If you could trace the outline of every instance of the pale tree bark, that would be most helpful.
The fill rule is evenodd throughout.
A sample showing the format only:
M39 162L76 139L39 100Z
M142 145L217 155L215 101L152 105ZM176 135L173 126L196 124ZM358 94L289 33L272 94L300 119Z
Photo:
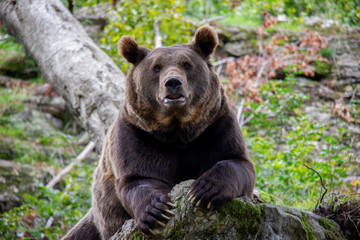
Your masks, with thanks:
M97 142L97 149L101 147L107 128L114 120L119 110L124 97L125 87L125 76L114 63L87 35L81 25L63 5L59 0L0 0L0 19L6 27L9 33L18 38L25 46L39 66L45 80L49 82L56 91L64 98L74 115L78 116L89 133L93 141Z

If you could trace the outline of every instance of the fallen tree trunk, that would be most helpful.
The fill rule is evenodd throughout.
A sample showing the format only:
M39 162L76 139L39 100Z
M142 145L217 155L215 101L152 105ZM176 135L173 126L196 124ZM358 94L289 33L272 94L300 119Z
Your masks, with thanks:
M114 63L87 35L81 25L63 5L60 0L1 0L0 5L0 21L4 23L9 33L17 37L24 45L39 66L45 80L49 82L55 90L64 98L74 115L78 116L82 122L84 127L89 133L93 141L97 141L97 149L100 149L107 129L116 116L123 100L125 89L125 76Z

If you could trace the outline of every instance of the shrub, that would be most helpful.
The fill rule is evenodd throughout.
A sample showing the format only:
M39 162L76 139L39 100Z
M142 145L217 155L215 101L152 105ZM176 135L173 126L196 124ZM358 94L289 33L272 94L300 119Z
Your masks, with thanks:
M162 44L167 46L175 44L179 44L187 42L191 39L191 34L190 30L192 25L191 21L185 19L184 14L185 9L182 1L176 0L162 1L158 0L140 1L139 0L133 1L128 0L124 1L119 1L115 10L110 10L109 22L104 31L104 36L101 40L101 45L105 50L121 68L122 70L127 71L129 67L123 58L118 55L117 44L121 36L130 35L135 38L138 44L152 49L154 46L154 23L158 21L162 39Z

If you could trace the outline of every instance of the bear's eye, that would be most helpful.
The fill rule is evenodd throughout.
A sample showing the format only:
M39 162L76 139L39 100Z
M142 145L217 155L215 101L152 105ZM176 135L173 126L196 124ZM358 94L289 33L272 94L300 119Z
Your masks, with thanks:
M154 66L153 69L155 72L160 72L161 70L161 66L157 64L157 65Z
M183 64L183 67L187 70L191 68L191 67L190 63L186 62Z

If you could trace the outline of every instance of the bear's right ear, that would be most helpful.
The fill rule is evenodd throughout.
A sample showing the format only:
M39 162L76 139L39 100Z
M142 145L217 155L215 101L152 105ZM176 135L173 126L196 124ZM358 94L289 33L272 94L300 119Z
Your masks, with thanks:
M203 26L196 31L195 35L195 39L193 43L191 44L195 49L195 51L199 52L203 57L208 58L214 51L218 44L218 38L216 33L212 28L207 26Z
M130 36L124 36L119 40L119 43L118 47L120 55L121 55L129 62L135 65L139 63L147 54L150 50L146 48L142 47L139 47L136 41Z

